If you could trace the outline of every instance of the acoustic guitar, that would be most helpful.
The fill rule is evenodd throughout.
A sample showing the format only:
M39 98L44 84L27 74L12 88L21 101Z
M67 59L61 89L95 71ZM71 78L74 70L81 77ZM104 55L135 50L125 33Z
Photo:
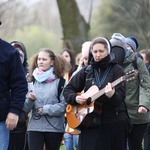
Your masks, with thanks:
M68 104L66 108L66 116L69 127L74 128L72 129L82 130L86 129L90 124L92 119L92 115L95 114L101 114L101 107L105 100L101 99L97 99L105 93L105 88L104 88L100 90L99 89L96 85L94 85L90 87L86 92L81 94L83 96L87 99L86 103L78 105L74 105ZM132 70L119 78L110 84L114 87L120 83L124 81L130 81L134 79L138 76L138 71L136 70Z

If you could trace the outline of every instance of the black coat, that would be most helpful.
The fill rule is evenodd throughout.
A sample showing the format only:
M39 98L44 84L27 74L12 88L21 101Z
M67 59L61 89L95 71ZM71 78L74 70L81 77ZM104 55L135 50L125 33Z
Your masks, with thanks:
M3 40L0 39L0 121L5 121L6 117L9 112L19 115L21 114L25 99L28 88L24 70L20 60L19 54L20 53L8 43Z

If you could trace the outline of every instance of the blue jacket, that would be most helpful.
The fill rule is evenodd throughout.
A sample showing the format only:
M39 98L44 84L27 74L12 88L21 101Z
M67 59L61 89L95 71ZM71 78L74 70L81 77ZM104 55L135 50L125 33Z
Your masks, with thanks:
M8 43L5 41L1 39L0 40L0 121L5 121L6 117L9 112L19 115L22 111L27 91L27 83L24 70L20 60L19 54L20 53Z

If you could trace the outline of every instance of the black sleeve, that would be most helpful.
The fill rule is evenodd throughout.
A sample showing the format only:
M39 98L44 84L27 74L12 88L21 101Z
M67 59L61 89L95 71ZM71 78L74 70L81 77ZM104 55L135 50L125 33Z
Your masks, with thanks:
M122 103L125 99L126 94L125 90L126 92L125 81L122 81L122 82L115 86L114 89L115 87L115 92L113 96L109 99L109 102L114 105L120 105L120 103ZM114 69L113 70L114 77L114 81L120 78L120 77L125 75L123 68L119 65L115 65Z
M86 74L85 72L85 68L84 68L82 69L78 72L78 73L74 75L70 81L66 86L63 93L66 101L68 104L77 105L76 101L75 100L75 99L77 95L77 93L83 92L81 91L84 89L85 83Z

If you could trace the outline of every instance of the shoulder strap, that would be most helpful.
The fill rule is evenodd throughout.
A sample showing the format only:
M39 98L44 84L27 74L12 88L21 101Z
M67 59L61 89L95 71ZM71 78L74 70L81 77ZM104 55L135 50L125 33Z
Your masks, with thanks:
M32 79L33 85L35 83L35 79L33 75L32 77Z
M58 99L60 103L60 95L64 87L65 81L66 80L62 77L60 77L60 80L58 86ZM35 79L32 75L32 79L33 85L35 83Z
M65 81L66 80L62 77L60 77L60 80L58 86L58 99L60 103L60 95L64 87Z
M134 57L134 61L132 62L134 69L137 69L138 71L137 61L137 57L139 57L135 55Z

